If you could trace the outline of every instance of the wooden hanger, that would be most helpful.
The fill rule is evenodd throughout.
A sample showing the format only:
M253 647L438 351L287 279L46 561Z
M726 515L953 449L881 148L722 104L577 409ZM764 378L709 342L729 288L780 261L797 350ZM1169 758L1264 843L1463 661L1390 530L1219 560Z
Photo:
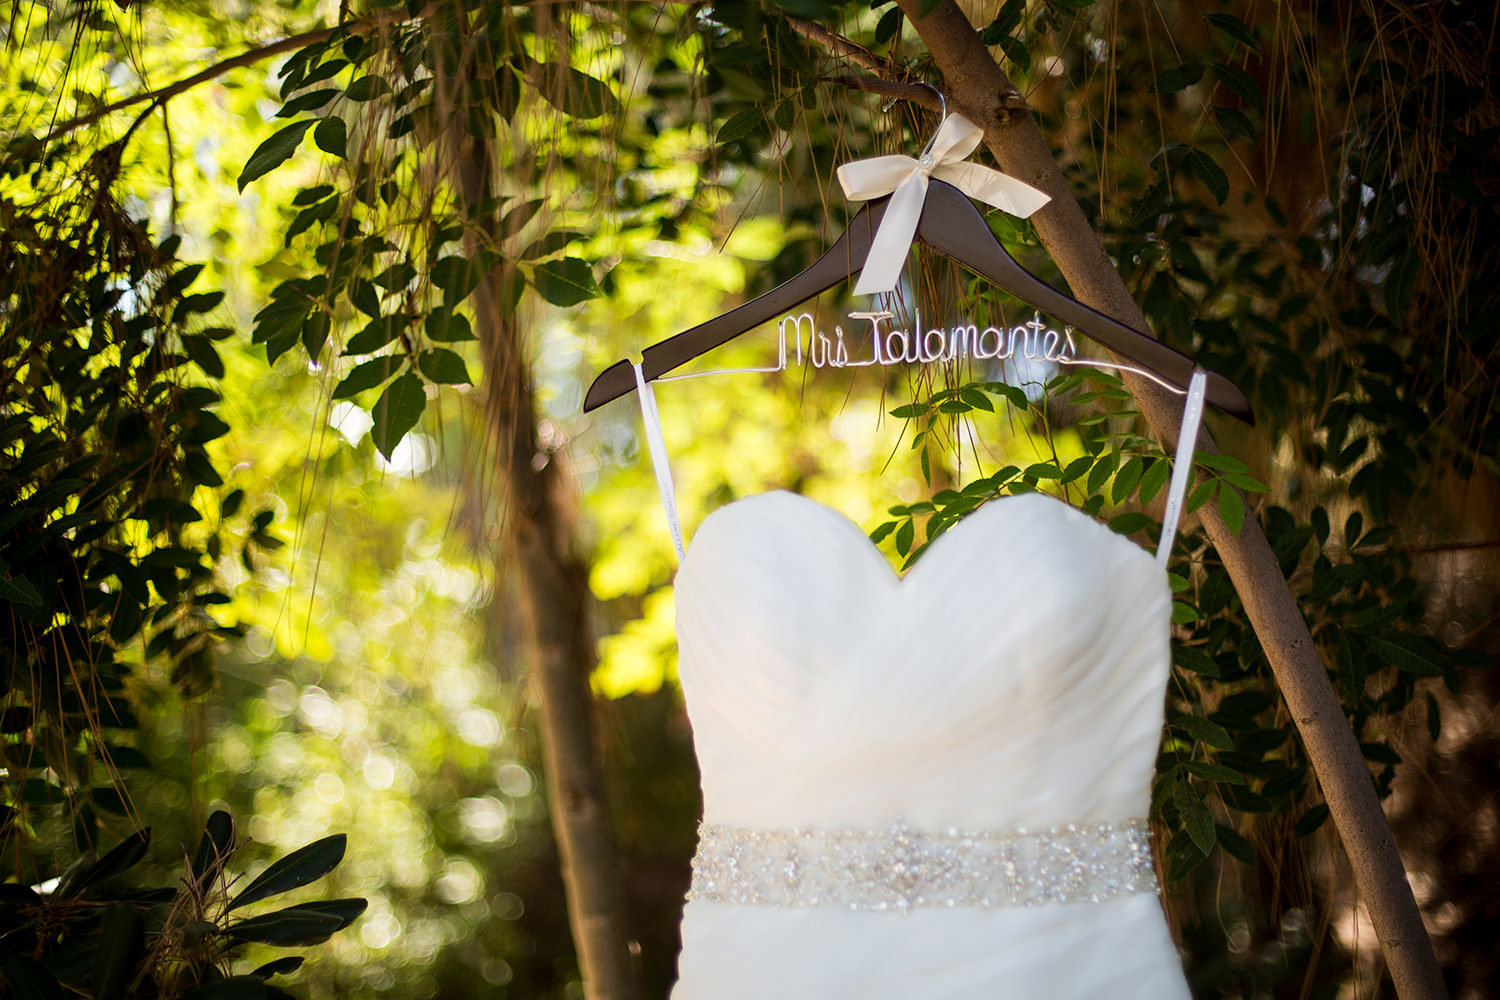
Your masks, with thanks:
M922 242L1044 313L1078 330L1114 353L1158 375L1163 380L1185 390L1196 365L1190 357L1063 294L1026 270L1007 252L969 198L953 186L933 178L930 183L915 236ZM884 197L865 204L836 243L806 270L779 286L711 320L644 349L642 371L649 382L784 313L861 271L890 198ZM630 360L623 360L612 365L592 381L582 408L586 413L637 388ZM1245 393L1223 376L1209 372L1206 401L1227 413L1253 425L1253 413Z

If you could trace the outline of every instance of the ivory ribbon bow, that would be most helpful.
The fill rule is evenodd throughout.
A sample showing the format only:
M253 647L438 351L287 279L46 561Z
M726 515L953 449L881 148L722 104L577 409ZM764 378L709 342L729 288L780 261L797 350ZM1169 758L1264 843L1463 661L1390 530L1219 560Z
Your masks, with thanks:
M1048 195L1016 179L985 166L964 161L981 142L982 130L957 113L946 116L928 147L918 160L906 155L886 155L841 165L836 173L848 199L863 201L893 194L853 293L861 295L894 290L919 221L931 176L954 185L968 195L1023 219L1031 215L1051 199Z

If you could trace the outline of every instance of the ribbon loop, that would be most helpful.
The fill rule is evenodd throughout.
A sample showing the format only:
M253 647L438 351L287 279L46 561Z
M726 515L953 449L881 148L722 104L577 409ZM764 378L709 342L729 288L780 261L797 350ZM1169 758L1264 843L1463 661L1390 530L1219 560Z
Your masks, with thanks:
M964 161L979 146L983 131L960 115L950 114L945 118L920 158L897 154L876 157L841 165L836 172L847 198L860 201L892 195L853 293L862 295L894 290L918 225L930 177L952 184L969 196L1021 218L1027 218L1050 200L1048 195L1012 177L982 165Z

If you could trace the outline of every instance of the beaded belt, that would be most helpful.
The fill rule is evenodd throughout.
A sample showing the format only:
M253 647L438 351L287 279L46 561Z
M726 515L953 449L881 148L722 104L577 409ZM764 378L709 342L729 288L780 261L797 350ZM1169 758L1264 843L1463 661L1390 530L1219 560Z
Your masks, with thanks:
M913 907L1005 907L1077 902L1099 902L1157 889L1146 820L1135 819L1118 822L1074 824L1037 831L923 833L900 825L882 830L812 830L762 831L702 824L688 899L719 903L789 907L833 907L852 910L908 912Z

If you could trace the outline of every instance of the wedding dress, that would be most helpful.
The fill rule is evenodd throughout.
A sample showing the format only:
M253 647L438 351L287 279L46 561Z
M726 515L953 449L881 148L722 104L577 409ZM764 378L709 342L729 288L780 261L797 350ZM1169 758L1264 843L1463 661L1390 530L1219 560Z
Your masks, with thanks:
M856 525L840 513L800 495L775 491L735 501L704 519L675 578L680 674L702 776L704 810L673 1000L1068 998L1186 999L1189 990L1157 896L1146 821L1168 677L1171 595L1162 564L1132 542L1053 497L1027 493L985 505L942 536L905 576L898 576ZM1162 544L1171 547L1202 404L1201 373L1189 391ZM654 397L637 366L637 381L654 464L679 553L682 542Z

